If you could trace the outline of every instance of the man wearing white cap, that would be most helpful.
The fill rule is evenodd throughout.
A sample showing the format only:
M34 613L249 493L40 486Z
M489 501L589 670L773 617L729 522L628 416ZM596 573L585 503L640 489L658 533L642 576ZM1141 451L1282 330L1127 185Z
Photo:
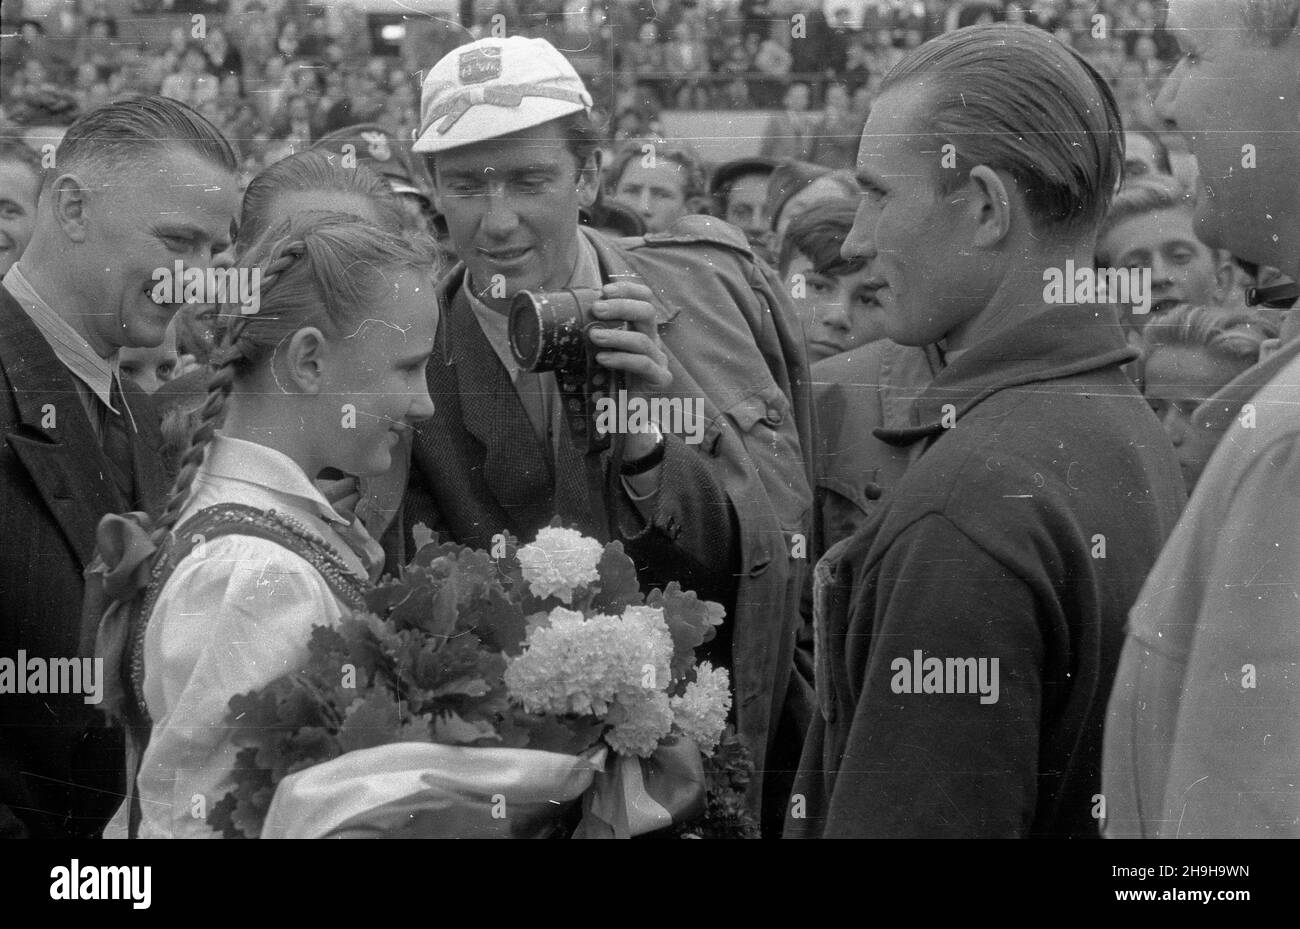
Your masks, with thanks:
M811 504L807 364L792 309L773 271L756 261L738 230L707 217L690 216L666 233L618 241L578 226L579 209L594 202L599 182L598 140L590 116L591 98L570 63L544 39L482 39L448 53L429 73L423 86L421 128L413 150L428 155L436 202L460 261L440 285L444 321L427 378L438 412L416 431L403 530L422 522L462 543L487 548L502 531L528 542L555 515L602 539L619 538L636 563L643 589L675 581L727 606L728 618L710 648L733 672L738 727L755 760L750 806L757 808L763 770L793 769L803 734L796 711L779 738L777 728L787 701ZM507 312L518 291L599 290L591 315L624 328L588 329L589 348L601 368L624 378L627 406L670 398L696 414L624 434L621 466L575 434L554 374L521 370L509 346ZM778 822L786 801L776 777L768 778L769 814Z

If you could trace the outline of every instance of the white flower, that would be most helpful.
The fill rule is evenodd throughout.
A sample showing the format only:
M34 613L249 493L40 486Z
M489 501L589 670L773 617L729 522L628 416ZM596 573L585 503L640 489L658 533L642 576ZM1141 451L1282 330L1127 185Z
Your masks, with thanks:
M685 736L695 742L702 752L708 755L716 747L721 736L732 701L728 671L724 668L714 669L709 662L703 662L697 667L696 680L688 684L682 696L672 698L671 703L675 725Z
M578 612L557 606L549 615L549 625L530 628L524 652L509 663L504 678L510 695L529 712L605 716L616 701L633 703L657 691L663 691L669 679L672 650L671 636L661 616L642 616L631 620L602 614L587 618Z
M570 603L575 588L593 583L599 579L597 566L603 554L603 546L597 540L586 537L576 531L563 528L548 527L540 530L535 541L520 548L517 555L524 577L534 595L541 598L555 595L564 603Z
M605 733L605 740L618 754L648 757L657 749L660 741L670 733L674 718L667 696L664 692L657 692L625 702L621 697L617 706L624 710L621 720Z

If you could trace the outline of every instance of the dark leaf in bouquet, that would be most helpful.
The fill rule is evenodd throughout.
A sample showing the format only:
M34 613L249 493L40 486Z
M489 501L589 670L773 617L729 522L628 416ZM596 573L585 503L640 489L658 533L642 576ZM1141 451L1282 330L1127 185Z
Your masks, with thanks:
M518 739L515 729L525 731L529 737L519 745L532 750L548 751L562 754L577 755L591 747L600 739L606 727L604 722L593 717L568 718L551 715L537 715L518 710L508 718L512 741Z
M427 715L412 716L403 723L395 733L394 742L412 742L431 743L433 739L432 735L431 718Z
M615 541L606 544L597 568L600 576L599 591L592 600L591 607L595 612L619 616L627 605L642 603L642 596L634 562L625 554L621 542Z
M437 698L451 696L464 696L476 698L487 696L493 688L481 677L474 676L459 678L442 685L431 691L428 697Z
M349 709L338 735L338 745L343 752L354 751L374 747L392 742L402 722L402 715L399 705L386 688L376 688L354 702Z
M365 595L365 601L367 610L382 618L387 618L393 609L407 599L410 595L410 586L408 581L387 577L379 583L370 588Z
M305 673L286 678L288 685L279 705L279 720L282 725L290 729L309 727L327 727L338 721L336 708L330 705L332 694L318 688Z
M468 625L489 649L513 656L522 652L528 626L520 605L509 599L497 585L487 589L487 596L472 603L462 611L461 625Z
M337 738L329 729L313 726L299 729L288 738L282 761L287 765L282 773L273 770L272 777L277 782L284 777L337 757L342 751Z
M260 837L266 814L269 809L274 793L275 788L268 780L260 785L249 782L240 785L237 791L238 804L232 818L234 825L248 837Z
M456 558L466 547L453 542L449 541L440 543L436 542L427 545L418 551L413 559L401 572L403 579L407 578L411 572L420 569L432 567L441 560Z
M654 589L646 599L646 606L662 608L674 645L674 653L671 663L671 672L674 680L684 677L695 664L695 649L713 639L716 634L716 627L722 623L725 616L725 608L716 602L700 600L694 591L683 592L679 583L674 581L668 584L664 590Z
M389 641L395 634L388 631L389 627L375 616L363 616L346 619L335 628L346 644L346 650L334 656L335 665L319 665L318 681L333 683L336 679L342 685L347 670L350 665L356 689L367 687L376 673L392 674L392 659L388 649Z
M210 809L205 821L207 825L215 831L220 832L223 839L243 839L248 837L234 825L233 815L238 805L238 801L233 791L228 793Z
M410 571L402 586L406 589L406 596L392 605L388 618L397 630L413 627L429 634L448 635L454 627L454 611L448 623L445 605L440 619L435 610L435 600L442 595L440 586L427 568L417 568Z
M495 726L486 720L467 720L454 712L448 712L435 717L433 724L434 741L444 744L461 745L474 745L484 742L499 742L500 738Z
M283 729L279 714L281 698L280 688L284 686L285 679L281 678L261 690L235 695L229 699L227 721L236 731L233 738L236 744L248 744L249 740L262 739L266 734Z
M487 552L469 549L460 556L449 573L449 579L454 581L457 594L457 605L463 608L483 598L490 589L499 588L499 572L496 564Z

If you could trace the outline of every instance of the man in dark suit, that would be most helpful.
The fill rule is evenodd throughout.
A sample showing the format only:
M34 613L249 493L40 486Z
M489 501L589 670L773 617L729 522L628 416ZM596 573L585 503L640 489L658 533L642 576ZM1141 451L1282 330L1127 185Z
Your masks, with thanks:
M33 238L0 287L0 554L0 659L16 671L0 692L0 836L96 837L124 794L121 736L100 722L90 681L82 677L80 692L50 694L51 682L31 670L87 653L88 639L80 628L84 570L94 553L96 524L107 513L154 508L167 492L158 452L161 442L147 395L116 377L116 353L124 346L157 346L179 305L154 302L156 269L205 268L225 245L239 202L235 153L216 128L190 108L163 97L134 97L89 112L70 127L44 180Z
M438 286L445 314L427 377L438 412L416 430L403 528L420 521L462 543L489 549L497 533L509 532L527 543L555 515L602 540L619 539L636 563L643 590L675 580L728 608L711 658L732 668L738 728L758 768L750 792L755 809L766 769L770 811L784 812L780 768L792 769L803 732L797 722L778 734L789 691L811 505L806 357L789 300L772 270L756 260L738 229L708 217L686 216L666 232L619 241L578 226L578 213L596 197L599 160L589 115L590 97L572 66L544 40L483 39L452 52L431 70L424 86L424 126L413 150L431 154L438 203L461 261ZM572 432L572 396L561 396L555 375L521 369L507 343L507 312L518 291L554 291L566 288L600 292L591 309L595 318L628 328L592 330L588 337L603 377L624 376L628 404L664 399L694 411L687 421L658 420L652 430L624 430L622 465Z

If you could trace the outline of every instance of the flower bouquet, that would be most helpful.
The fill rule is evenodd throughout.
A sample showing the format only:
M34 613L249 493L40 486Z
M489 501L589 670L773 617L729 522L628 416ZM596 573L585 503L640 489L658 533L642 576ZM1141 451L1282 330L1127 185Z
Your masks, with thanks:
M606 545L554 524L520 549L509 536L500 536L491 553L446 542L419 526L413 563L369 592L365 611L348 614L338 625L314 627L306 666L256 691L231 698L227 721L239 750L231 791L211 809L207 823L227 837L420 836L448 837L535 836L624 837L696 820L705 807L705 762L715 769L714 753L734 757L737 745L731 732L719 749L731 701L727 671L696 660L695 649L712 639L725 611L672 583L642 596L633 564L617 541Z

